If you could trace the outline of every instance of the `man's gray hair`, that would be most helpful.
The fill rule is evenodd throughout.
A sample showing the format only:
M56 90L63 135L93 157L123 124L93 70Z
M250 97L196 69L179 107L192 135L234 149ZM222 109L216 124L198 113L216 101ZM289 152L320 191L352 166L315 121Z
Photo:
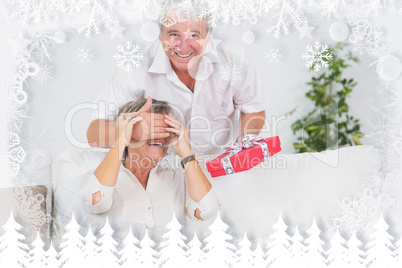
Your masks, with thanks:
M122 113L132 113L138 111L147 102L147 99L143 98L144 99L139 99L128 103L121 107L119 111L119 115ZM172 109L170 105L165 101L161 101L153 99L152 100L152 104L150 112L152 113L163 114L167 114L171 113Z
M162 34L163 26L166 26L168 14L172 12L175 18L174 19L179 21L181 20L185 21L191 19L200 19L200 21L204 17L207 31L208 34L212 28L209 22L211 19L209 13L209 9L207 1L192 0L165 0L162 4L159 13L158 19L158 23L160 30L160 34Z

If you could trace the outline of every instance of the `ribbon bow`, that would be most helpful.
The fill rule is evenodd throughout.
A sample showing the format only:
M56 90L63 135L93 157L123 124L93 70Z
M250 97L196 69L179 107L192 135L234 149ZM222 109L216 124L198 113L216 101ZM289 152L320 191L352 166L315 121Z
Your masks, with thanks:
M221 161L226 174L231 174L235 173L235 171L230 160L230 158L244 149L253 147L257 145L261 147L264 159L268 158L269 157L269 153L267 144L264 142L260 142L258 141L265 139L261 137L253 134L248 134L243 136L241 142L239 143L235 143L231 142L227 145L221 148L225 149L225 153L229 152L229 154L222 158Z

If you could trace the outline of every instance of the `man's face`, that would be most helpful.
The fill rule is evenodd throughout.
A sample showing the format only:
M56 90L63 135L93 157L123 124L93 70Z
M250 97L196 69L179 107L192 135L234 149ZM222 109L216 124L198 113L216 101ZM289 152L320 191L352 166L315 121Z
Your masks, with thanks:
M188 70L188 64L191 59L198 55L201 55L206 45L207 30L205 20L203 19L195 20L197 19L190 19L190 20L177 23L168 27L163 26L162 30L162 34L160 38L166 54L170 61L174 70L180 70L178 71Z

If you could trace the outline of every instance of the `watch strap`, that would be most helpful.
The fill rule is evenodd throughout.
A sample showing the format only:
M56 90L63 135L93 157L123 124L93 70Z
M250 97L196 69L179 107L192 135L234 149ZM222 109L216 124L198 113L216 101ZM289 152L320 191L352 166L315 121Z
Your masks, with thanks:
M198 163L198 161L195 155L191 155L189 156L188 156L182 159L181 161L181 165L183 169L186 168L184 167L186 163L193 161L197 161Z

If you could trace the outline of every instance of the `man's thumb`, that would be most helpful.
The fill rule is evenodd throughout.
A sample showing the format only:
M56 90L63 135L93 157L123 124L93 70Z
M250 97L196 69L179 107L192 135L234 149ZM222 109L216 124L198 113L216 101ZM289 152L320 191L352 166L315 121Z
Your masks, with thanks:
M152 99L149 95L147 98L147 102L137 111L140 112L149 112L151 108L152 104Z

